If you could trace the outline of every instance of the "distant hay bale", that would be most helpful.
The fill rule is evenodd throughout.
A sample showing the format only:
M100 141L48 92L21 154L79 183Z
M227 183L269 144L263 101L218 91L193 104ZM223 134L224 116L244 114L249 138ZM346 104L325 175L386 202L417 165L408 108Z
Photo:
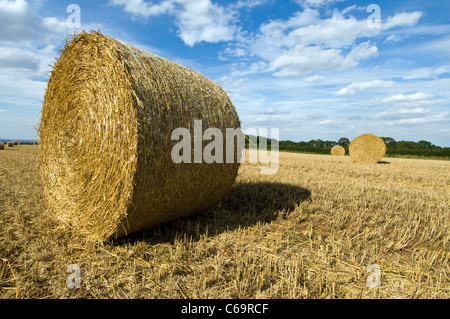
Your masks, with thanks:
M375 135L369 134L364 134L355 138L350 144L349 149L349 153L352 158L355 162L368 163L376 163L382 160L386 153L386 146L383 140L379 137Z
M15 141L13 142L15 146L19 145L18 141Z
M172 146L180 142L171 140L171 134L175 128L186 128L194 140L194 120L202 120L203 132L208 128L217 128L222 131L225 145L226 128L240 129L239 117L230 99L221 87L204 76L192 70L97 32L83 33L75 36L66 45L52 72L45 95L40 126L40 153L39 158L46 202L55 217L84 235L95 240L113 239L209 209L221 201L231 189L237 176L240 163L174 163L171 157Z
M345 152L345 148L339 145L334 146L331 150L331 154L334 156L344 156L346 151Z
M4 143L0 143L0 150L4 150L5 148Z
M12 142L7 142L7 146L9 147L13 147L14 145L14 143Z

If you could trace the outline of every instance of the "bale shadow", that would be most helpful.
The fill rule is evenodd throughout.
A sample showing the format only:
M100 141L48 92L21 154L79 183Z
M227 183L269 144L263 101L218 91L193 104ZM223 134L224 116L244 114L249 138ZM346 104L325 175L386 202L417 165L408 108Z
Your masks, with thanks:
M185 218L177 220L155 228L143 231L112 241L113 245L119 245L141 241L145 241L151 244L165 243L169 242L173 243L176 239L185 237L192 240L197 241L204 235L211 236L215 236L227 231L232 231L239 228L248 227L261 223L268 223L278 218L280 214L285 215L294 210L296 206L305 201L311 200L311 192L304 188L298 186L280 183L262 182L238 182L232 189L229 195L217 205L211 209L202 213Z
M381 161L377 162L377 164L392 164L390 162L386 161Z

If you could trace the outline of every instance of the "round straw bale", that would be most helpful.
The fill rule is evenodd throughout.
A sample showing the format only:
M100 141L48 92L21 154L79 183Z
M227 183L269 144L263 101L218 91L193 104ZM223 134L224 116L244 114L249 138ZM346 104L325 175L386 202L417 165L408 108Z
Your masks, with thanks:
M14 145L14 143L12 142L7 142L8 147L13 147Z
M240 129L240 121L234 106L223 89L203 75L183 66L139 49L98 32L84 33L75 36L66 44L51 74L44 99L40 128L40 164L45 196L50 212L59 220L69 225L83 235L95 240L104 240L116 238L206 210L217 204L231 189L236 179L239 167L239 162L194 163L194 151L191 163L174 163L171 156L172 148L181 140L171 140L171 134L175 128L186 128L191 135L192 145L198 136L194 136L194 120L201 120L203 132L209 128L218 128L223 134L224 147L227 128Z
M334 146L331 150L331 154L334 156L344 156L346 151L345 152L345 148L339 145Z
M15 146L20 144L17 142L19 141L15 141L13 142Z
M364 134L357 137L350 143L349 148L349 153L352 158L355 162L368 163L376 163L382 160L386 152L386 146L383 140L379 137L375 135L369 134Z
M4 143L0 143L0 150L4 150L5 148Z

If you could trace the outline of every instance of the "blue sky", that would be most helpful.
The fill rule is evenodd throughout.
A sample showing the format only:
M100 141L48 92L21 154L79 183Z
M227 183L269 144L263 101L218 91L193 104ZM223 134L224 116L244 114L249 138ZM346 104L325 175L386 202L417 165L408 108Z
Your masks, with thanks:
M397 140L427 140L437 145L450 147L450 1L399 1L301 0L282 1L268 0L237 0L229 1L207 0L113 0L91 1L0 0L0 138L19 139L36 138L36 131L49 71L64 44L64 39L75 31L71 22L75 22L66 8L71 4L79 5L81 29L96 30L197 70L222 85L237 108L244 129L279 128L280 140L307 141L312 139L335 140L344 137L351 139L363 133L392 137ZM380 22L373 20L379 11Z

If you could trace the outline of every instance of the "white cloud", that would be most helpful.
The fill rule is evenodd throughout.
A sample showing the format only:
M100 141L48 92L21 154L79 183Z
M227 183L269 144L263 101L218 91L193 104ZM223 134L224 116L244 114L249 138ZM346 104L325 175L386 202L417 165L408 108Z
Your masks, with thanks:
M392 42L399 42L403 39L400 36L393 34L386 38L385 43Z
M252 74L255 74L263 72L267 67L267 63L266 63L262 61L258 62L255 62L251 64L248 68L245 68L245 65L241 66L238 67L231 72L232 77L233 76L240 76L240 77Z
M264 108L260 107L258 108L252 109L247 112L251 114L265 115L269 115L286 114L290 114L291 112L290 110L286 111L287 110L282 110L278 108Z
M345 64L345 60L341 55L341 50L333 49L325 49L315 46L307 46L299 45L294 48L285 52L284 54L272 61L270 66L269 71L274 72L274 75L278 77L304 75L319 70L334 70L342 68Z
M288 45L295 43L300 43L306 45L321 45L327 48L339 48L354 44L357 39L376 36L384 31L395 27L406 26L412 26L418 23L422 12L400 13L388 18L387 22L382 24L382 28L369 28L365 19L359 20L352 16L345 18L342 12L335 10L330 18L324 19L320 19L319 11L315 9L305 8L304 11L295 13L289 20L276 20L262 25L260 29L262 39L277 39L276 45Z
M433 68L429 67L424 67L415 69L405 72L403 79L407 80L424 79L436 78L441 75L444 74L450 73L450 65L444 65L442 66Z
M294 48L287 51L272 62L268 70L274 73L275 76L279 77L305 75L319 70L330 71L338 70L357 66L359 61L367 59L377 54L379 50L374 46L370 46L367 42L353 48L345 57L340 49L324 49L319 46L308 46L298 45Z
M306 8L301 12L296 12L293 16L286 20L280 19L274 20L260 25L259 32L253 35L253 34L247 37L241 36L239 40L242 45L247 47L249 52L255 56L268 60L273 60L282 55L284 51L293 48L301 42L296 39L289 34L293 28L301 27L316 23L320 20L320 15L318 10Z
M344 14L359 7L351 6L342 11L334 10L331 19L320 19L320 12L316 8L339 0L299 0L298 3L304 7L302 11L297 12L287 20L279 19L260 25L260 33L253 38L245 40L254 50L262 47L266 50L272 45L278 48L291 49L296 45L300 43L304 45L320 45L326 48L339 48L352 45L358 38L375 36L383 31L394 27L415 25L421 17L422 12L400 13L388 18L387 22L380 29L367 27L365 19L359 20L351 16L345 19ZM210 0L164 0L158 3L142 0L110 0L111 5L122 6L126 12L145 18L152 16L166 14L174 16L178 29L178 35L187 45L192 46L203 41L212 43L235 40L239 36L237 22L238 10L245 7L250 8L261 4L266 0L240 0L227 6L218 5ZM259 53L252 51L257 55L264 55L261 49Z
M345 0L294 0L300 5L302 6L317 7L315 8L319 7L333 3L337 2L341 2Z
M230 55L236 57L242 57L246 55L247 54L245 49L241 48L236 48L232 49L228 47L223 51L228 55Z
M58 53L58 49L62 44L68 30L66 21L60 20L54 17L42 17L32 9L41 5L35 2L33 6L23 0L0 0L0 99L8 111L8 121L17 114L16 107L29 109L31 113L19 114L23 116L35 116L34 112L38 113L41 106L48 78L44 72L50 71L49 64L53 64Z
M435 52L442 52L448 56L448 54L450 50L450 36L448 36L434 41L430 41L430 42L426 44L428 46L425 48L431 51L435 50Z
M374 57L378 55L378 49L376 46L372 45L371 46L369 42L364 42L353 48L351 52L348 54L346 58L348 59L356 62L369 59L369 58Z
M419 113L420 116L410 117L411 118L395 119L389 121L385 124L396 126L394 125L422 125L438 123L449 122L450 120L450 113L448 112L442 112L438 114L432 114L426 115Z
M32 52L28 52L18 48L8 47L0 47L0 69L27 69L31 71L38 71L41 61Z
M425 93L418 92L418 93L408 95L400 94L383 99L383 102L387 103L398 102L414 102L426 100L430 100L434 98L434 95Z
M16 42L24 40L34 40L45 39L51 36L56 36L60 34L63 34L67 27L65 21L61 21L53 17L42 18L33 11L25 0L2 0L0 7L0 40Z
M350 45L354 43L357 38L368 37L377 35L380 31L377 29L366 27L366 20L358 20L353 17L345 18L336 10L332 17L328 19L322 19L313 24L297 28L289 33L288 36L294 38L295 40L304 44L310 44L321 45L332 48L338 48Z
M268 1L266 0L239 0L235 3L231 3L229 7L233 9L250 8L260 5Z
M177 23L179 27L179 36L187 45L192 46L203 41L213 43L224 41L229 41L233 39L238 28L233 23L235 19L235 12L213 3L209 0L178 0L176 1L182 5L182 10L177 11Z
M386 111L381 112L376 115L377 118L383 120L396 120L408 118L414 118L418 116L424 116L428 114L432 113L432 109L428 108L418 107L419 108L414 108L410 109L406 108L396 108Z
M422 17L423 13L419 11L416 11L408 13L406 12L399 13L393 16L388 17L387 21L386 22L382 24L382 29L386 30L389 29L397 27L411 27L416 25L420 19Z
M269 70L277 77L297 76L322 71L333 71L356 67L362 61L375 57L379 54L378 47L366 39L377 36L386 30L394 27L411 26L417 23L421 16L421 12L400 13L388 18L382 28L368 28L365 18L360 20L352 16L345 18L343 13L335 9L330 18L321 19L319 10L305 6L304 11L296 12L288 19L277 19L261 25L258 33L251 35L239 42L241 47L246 47L250 56L257 57L270 62ZM351 6L345 13L358 7ZM326 3L324 1L316 1L317 5ZM358 43L361 38L364 42Z
M433 71L432 69L427 67L422 67L424 68L420 68L412 70L407 72L403 78L404 79L408 80L413 79L418 79L431 78L433 75Z
M235 9L221 6L210 1L212 0L165 0L156 4L150 1L138 0L110 0L110 5L124 6L124 11L130 13L134 16L145 18L166 14L170 15L175 17L176 24L179 28L178 35L188 46L192 46L203 41L213 43L233 40L237 31L237 27L234 23L236 20L236 13ZM246 6L258 5L258 1L248 1L239 5Z
M335 125L337 122L334 120L326 120L319 122L319 125L323 126L330 125Z
M110 0L110 4L118 6L124 6L124 11L132 14L136 16L141 16L145 18L149 18L151 16L156 16L158 15L172 13L174 9L174 0L165 0L159 3L155 4L151 2L147 2L143 0Z
M317 83L321 82L325 79L324 77L317 74L316 74L312 76L311 76L304 80L306 82L313 83Z
M344 9L343 9L341 13L344 15L354 10L365 10L365 8L357 6L358 5L353 5L348 7Z
M359 92L376 89L392 87L395 83L393 81L375 80L371 80L373 81L359 82L355 82L345 87L337 92L335 93L340 96L345 96L347 97L352 96Z
M40 107L40 105L35 103L40 103L44 96L47 83L46 81L41 81L34 78L35 73L24 69L14 69L9 70L3 70L0 74L0 95L2 102L11 104L20 105L26 104L32 106Z

